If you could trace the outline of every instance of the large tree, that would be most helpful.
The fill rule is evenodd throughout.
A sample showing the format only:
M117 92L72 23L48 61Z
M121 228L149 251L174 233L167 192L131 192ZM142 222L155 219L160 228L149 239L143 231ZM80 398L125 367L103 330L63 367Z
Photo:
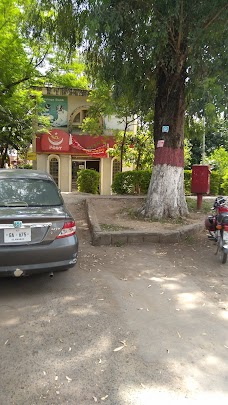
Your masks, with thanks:
M34 119L38 111L38 104L42 99L36 92L31 90L32 81L36 78L42 76L41 72L38 70L42 65L47 55L52 49L52 43L48 31L40 29L40 25L33 25L34 10L37 3L36 0L1 0L0 3L0 167L3 167L8 158L8 152L10 148L14 148L18 150L29 148L32 138ZM46 17L49 22L49 16L40 9L36 22L45 25Z
M89 58L94 72L102 75L105 79L114 81L117 94L121 91L127 91L127 86L132 86L137 98L142 88L147 90L152 80L156 80L156 89L154 121L155 158L152 177L144 210L144 215L158 217L167 216L174 217L187 214L187 210L184 193L183 173L184 159L184 122L186 107L186 89L201 75L215 75L217 64L221 72L220 64L224 63L225 53L225 25L227 18L227 4L225 0L210 1L160 0L117 1L109 1L91 2L91 10L96 21L94 33L90 29L91 37L89 51ZM168 132L163 132L163 126L168 126Z
M186 92L199 78L212 75L219 81L218 72L223 72L223 68L226 64L227 18L228 5L226 0L82 0L52 0L48 2L44 0L43 4L54 8L56 15L59 15L56 38L58 42L72 45L85 34L85 41L82 48L86 52L89 69L94 77L102 79L113 85L113 94L119 97L123 94L133 97L141 103L141 110L151 102L155 109L154 118L154 131L155 155L153 172L146 203L143 212L146 217L175 217L187 215L183 177L184 155L184 123L186 108ZM156 91L153 99L154 82ZM164 125L168 131L164 133Z

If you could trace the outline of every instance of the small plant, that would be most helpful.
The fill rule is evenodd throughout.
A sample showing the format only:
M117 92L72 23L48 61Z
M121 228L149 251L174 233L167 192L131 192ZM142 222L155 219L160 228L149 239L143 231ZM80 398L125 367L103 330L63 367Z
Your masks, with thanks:
M80 171L79 171L77 179L78 189L81 193L82 192L94 194L98 194L99 192L99 184L100 176L98 172L92 169L84 169Z
M113 245L117 247L121 247L125 244L123 242L118 241Z
M20 169L32 169L33 168L32 164L21 164L17 167Z
M100 228L105 231L117 231L126 229L130 229L130 228L122 226L111 224L100 224Z

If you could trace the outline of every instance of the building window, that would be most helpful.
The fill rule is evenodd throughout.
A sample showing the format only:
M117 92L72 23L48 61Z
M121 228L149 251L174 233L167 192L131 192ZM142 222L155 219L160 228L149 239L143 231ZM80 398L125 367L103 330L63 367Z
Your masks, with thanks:
M81 106L73 111L70 117L69 123L69 127L70 131L77 131L77 133L81 133L82 132L81 128L82 122L83 124L84 119L88 117L88 106ZM98 116L97 121L98 126L101 128L103 127L103 121L101 117L102 116Z
M49 172L51 176L52 176L54 180L58 187L59 185L59 159L56 157L50 157L49 162Z
M73 115L71 123L72 127L80 127L82 124L83 120L87 117L88 111L88 110L83 108L81 109L74 115Z
M120 168L120 162L119 160L115 158L115 159L112 160L112 181L113 181L117 173L121 171Z

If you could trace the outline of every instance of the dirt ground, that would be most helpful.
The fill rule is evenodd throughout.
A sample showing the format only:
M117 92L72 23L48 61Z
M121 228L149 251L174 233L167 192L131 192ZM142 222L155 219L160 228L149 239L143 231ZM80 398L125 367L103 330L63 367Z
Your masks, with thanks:
M178 230L181 226L196 223L204 222L206 215L201 212L191 212L188 217L178 221L173 220L160 222L154 221L144 220L137 215L137 210L142 207L144 200L143 198L133 197L127 198L104 198L100 197L98 198L92 198L91 202L95 210L98 221L101 228L105 229L122 230L120 229L142 230L149 231L170 230Z
M71 193L65 193L64 198L77 223L77 228L80 244L79 260L74 269L54 275L53 279L44 274L36 277L2 279L0 285L0 405L91 405L95 404L116 405L147 405L156 404L211 405L217 402L221 405L228 405L228 336L227 332L228 310L228 265L221 265L214 253L215 249L203 233L192 239L173 244L146 244L134 246L92 246L86 216L84 197ZM112 220L105 217L101 201L97 213L101 212L108 223Z

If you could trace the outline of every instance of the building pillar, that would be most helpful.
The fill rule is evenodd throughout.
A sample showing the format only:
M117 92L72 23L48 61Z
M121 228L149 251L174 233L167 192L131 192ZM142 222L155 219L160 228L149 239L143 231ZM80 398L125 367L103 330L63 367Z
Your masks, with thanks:
M48 155L41 153L43 154L39 154L38 152L37 156L36 165L36 169L39 170L46 172L47 172L47 165Z
M111 181L112 177L111 172L112 164L111 166L112 159L110 158L101 158L100 163L100 194L103 195L111 195Z
M59 155L60 157L60 165L61 169L60 176L60 187L62 192L67 192L71 191L71 186L70 182L71 178L71 166L70 164L71 160L71 156L69 155Z

